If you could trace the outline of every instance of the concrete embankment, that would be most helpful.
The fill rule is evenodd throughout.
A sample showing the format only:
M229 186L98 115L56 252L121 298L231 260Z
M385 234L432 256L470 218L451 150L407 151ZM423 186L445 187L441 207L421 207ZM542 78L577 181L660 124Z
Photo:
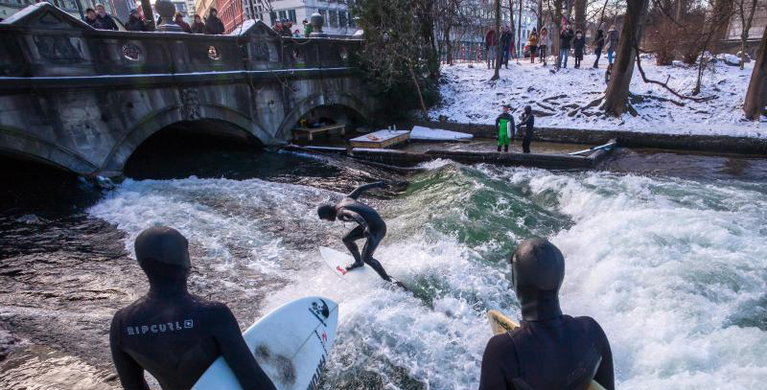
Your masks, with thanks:
M535 127L535 141L598 145L606 143L615 138L621 147L669 149L742 154L767 154L767 139L744 137L670 134L661 134L629 131L609 130L592 130L557 128ZM400 128L409 128L415 125L469 133L478 138L496 138L495 127L491 124L470 124L447 122L414 122L398 124Z
M344 155L359 160L399 167L409 167L425 162L440 159L447 159L467 164L485 163L499 165L534 167L552 169L590 169L595 167L610 154L610 148L597 150L585 156L562 154L537 154L482 152L470 151L429 150L424 152L418 152L388 149L373 149L355 148L304 146L288 145L285 150L313 153L328 153Z

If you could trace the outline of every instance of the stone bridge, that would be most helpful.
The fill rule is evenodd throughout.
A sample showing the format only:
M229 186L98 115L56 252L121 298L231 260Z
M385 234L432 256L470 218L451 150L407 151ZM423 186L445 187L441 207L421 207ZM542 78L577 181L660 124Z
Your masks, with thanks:
M351 60L362 45L361 40L320 38L282 38L260 21L244 26L237 35L221 36L177 33L110 31L97 30L43 1L0 23L0 153L18 158L35 160L54 165L84 176L118 176L135 150L154 133L174 125L235 137L265 145L283 144L290 139L292 128L307 114L327 116L341 123L360 124L372 118L375 102Z

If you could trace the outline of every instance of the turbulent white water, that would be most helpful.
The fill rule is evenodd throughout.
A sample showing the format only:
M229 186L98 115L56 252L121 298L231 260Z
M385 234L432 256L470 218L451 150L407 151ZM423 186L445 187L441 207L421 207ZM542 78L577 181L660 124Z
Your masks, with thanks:
M251 308L252 318L239 318L244 323L289 300L315 293L340 301L340 330L324 382L326 389L381 388L471 389L478 385L482 351L491 334L483 313L489 308L499 308L517 317L519 308L506 280L506 257L519 241L531 235L545 235L561 248L567 259L567 273L562 291L562 307L568 314L592 316L602 324L613 346L618 387L625 389L669 388L680 389L718 388L757 389L767 382L767 195L761 185L734 181L697 181L599 173L558 173L541 170L465 166L441 163L414 177L407 192L392 201L376 202L389 226L389 235L376 254L388 271L416 290L416 296L375 285L342 282L320 262L316 247L328 244L342 249L340 238L347 227L320 223L314 210L317 203L340 195L309 187L254 180L196 179L161 181L126 181L89 211L92 215L110 221L127 232L126 247L143 228L159 223L175 226L189 238L196 268L193 286L223 285L241 303L251 294L269 292L268 299ZM243 270L259 275L260 284L242 279Z

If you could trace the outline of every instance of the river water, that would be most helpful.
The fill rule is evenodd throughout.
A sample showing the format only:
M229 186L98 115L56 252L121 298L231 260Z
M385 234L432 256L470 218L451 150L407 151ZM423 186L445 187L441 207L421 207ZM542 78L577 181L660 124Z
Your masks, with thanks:
M411 173L392 172L332 157L270 152L256 153L226 150L170 160L148 155L130 169L132 177L108 190L75 178L27 182L4 195L0 248L0 327L14 335L16 348L0 366L0 389L49 389L58 388L111 389L117 385L109 361L107 333L112 312L141 295L147 286L132 256L132 240L143 229L154 224L173 225L189 237L194 266L189 288L195 293L230 304L243 327L284 302L313 293L340 301L339 334L322 383L322 389L476 389L483 349L491 334L484 312L494 307L518 318L519 307L508 282L507 256L522 239L534 235L548 237L566 256L566 276L560 299L567 314L592 316L602 325L612 344L619 389L675 388L759 389L767 380L767 160L759 159L622 150L599 171L573 172L432 162ZM318 245L343 248L339 239L351 225L320 223L314 210L319 202L336 199L359 184L381 179L395 183L392 189L371 193L363 199L378 208L390 228L376 256L391 274L416 290L412 295L375 285L341 281L319 260Z

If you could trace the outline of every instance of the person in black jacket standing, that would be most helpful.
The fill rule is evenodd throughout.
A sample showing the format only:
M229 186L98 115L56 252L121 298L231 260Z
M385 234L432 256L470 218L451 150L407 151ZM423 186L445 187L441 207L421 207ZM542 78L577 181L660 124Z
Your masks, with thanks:
M205 22L205 29L207 34L223 34L225 30L224 26L221 20L217 16L217 10L211 7L209 15Z
M597 36L594 42L594 54L596 55L596 59L593 68L598 68L599 61L605 42L604 32L601 29L597 31Z
M567 63L571 46L571 42L574 36L573 30L571 28L569 24L560 32L560 67L567 68Z
M146 27L145 22L140 18L139 13L137 9L132 9L127 23L125 28L129 31L145 31Z
M97 18L102 26L102 29L111 30L117 30L119 29L116 23L112 17L106 13L105 7L101 4L97 4L96 7Z
M523 149L523 153L530 153L530 144L532 140L533 136L534 128L534 117L531 106L527 105L520 119L520 123L517 125L518 133L520 128L524 125L525 127L525 132L522 145Z
M575 62L575 68L580 68L580 65L583 58L585 45L585 38L581 30L577 30L573 43Z

